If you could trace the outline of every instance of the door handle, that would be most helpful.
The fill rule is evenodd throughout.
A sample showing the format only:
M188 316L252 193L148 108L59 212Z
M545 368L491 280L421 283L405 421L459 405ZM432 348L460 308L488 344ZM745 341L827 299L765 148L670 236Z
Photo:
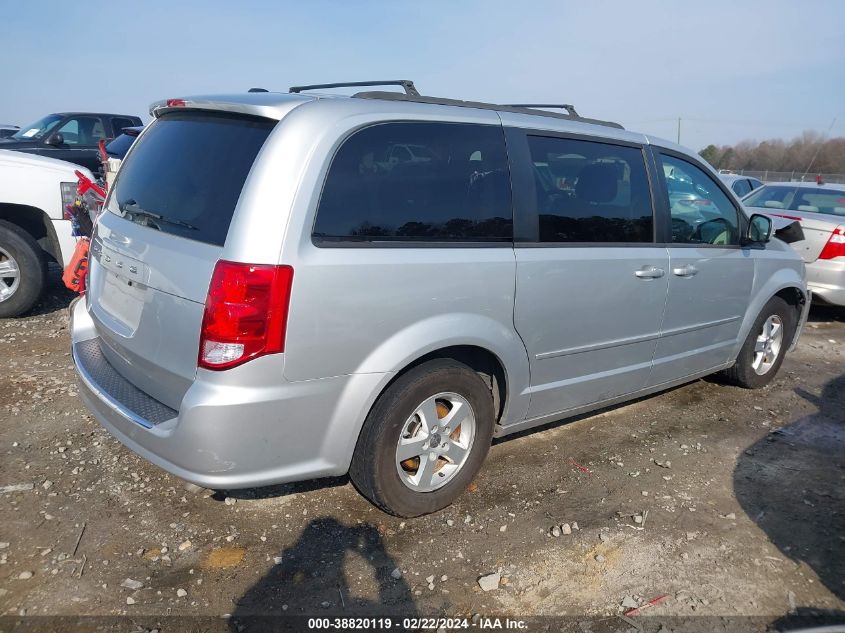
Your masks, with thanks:
M662 277L665 273L663 269L652 266L645 266L640 269L635 271L635 276L642 279L653 279Z
M692 277L698 273L698 269L691 265L686 265L682 267L673 268L672 272L674 275L682 277Z

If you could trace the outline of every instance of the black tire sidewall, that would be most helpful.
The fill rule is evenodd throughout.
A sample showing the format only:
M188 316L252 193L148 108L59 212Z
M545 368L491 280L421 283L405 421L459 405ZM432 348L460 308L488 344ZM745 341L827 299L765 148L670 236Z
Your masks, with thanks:
M37 302L43 290L46 273L46 263L41 249L33 238L21 228L9 222L0 220L0 246L14 258L18 266L20 273L19 286L13 295L7 300L0 302L0 318L5 318L18 316L30 310Z
M741 386L749 388L760 388L770 383L776 376L784 359L787 350L791 343L796 325L796 317L795 310L786 301L779 297L773 297L767 303L756 319L737 358L736 376ZM755 354L754 349L756 340L766 320L773 315L779 316L783 322L784 332L782 345L774 364L766 373L761 375L756 373L752 366Z
M434 360L421 365L402 376L382 394L365 422L365 430L356 448L353 467L350 473L360 492L387 512L404 517L413 517L437 511L451 504L465 489L480 468L488 452L492 439L495 414L490 390L476 372L457 361L445 360ZM457 393L468 401L475 415L476 431L470 454L460 471L444 486L434 491L422 493L413 491L402 482L395 466L395 451L404 424L418 405L431 396L443 392Z

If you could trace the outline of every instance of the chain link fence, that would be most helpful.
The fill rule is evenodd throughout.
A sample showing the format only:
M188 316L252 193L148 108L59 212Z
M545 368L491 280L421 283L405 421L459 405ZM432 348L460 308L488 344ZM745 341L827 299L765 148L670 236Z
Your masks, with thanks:
M723 170L723 173L728 173L746 176L759 179L764 182L815 182L818 175L821 175L823 182L830 183L845 184L845 174L818 174L811 172L805 175L800 171L770 171L766 170L762 171L754 170Z

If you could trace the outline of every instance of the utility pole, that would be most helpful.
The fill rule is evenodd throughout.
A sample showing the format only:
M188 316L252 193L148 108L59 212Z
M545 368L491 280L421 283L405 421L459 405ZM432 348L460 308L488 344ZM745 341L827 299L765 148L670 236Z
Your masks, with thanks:
M679 144L680 146L681 128L681 117L678 117L677 122L677 144Z

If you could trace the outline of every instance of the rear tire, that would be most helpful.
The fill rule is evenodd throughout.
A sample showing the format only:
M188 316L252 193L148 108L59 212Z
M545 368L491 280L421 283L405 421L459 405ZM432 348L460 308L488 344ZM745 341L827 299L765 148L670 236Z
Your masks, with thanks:
M783 361L786 351L792 340L796 325L796 314L794 308L781 298L776 296L769 300L755 321L738 355L735 365L723 372L728 381L744 388L755 389L764 387L774 379Z
M5 318L18 316L28 311L36 304L44 288L47 268L43 252L35 240L24 230L8 221L0 220L0 318Z
M449 505L461 494L480 468L492 441L495 416L491 391L478 374L466 365L451 359L435 359L417 366L401 376L381 394L366 419L356 446L349 473L353 483L362 495L385 512L402 517L415 517L437 511Z

